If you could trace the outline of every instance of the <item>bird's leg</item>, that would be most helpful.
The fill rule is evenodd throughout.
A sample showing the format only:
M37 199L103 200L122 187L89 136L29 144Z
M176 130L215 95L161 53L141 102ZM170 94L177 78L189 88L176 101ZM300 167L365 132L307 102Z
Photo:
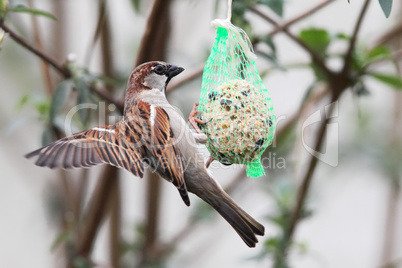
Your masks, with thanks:
M195 139L198 143L205 144L207 141L207 137L201 130L197 125L197 123L200 124L205 124L211 121L213 119L208 120L207 122L194 117L201 112L197 110L198 103L194 103L193 109L190 114L188 118L188 120L193 127L197 133L193 134L193 135ZM214 160L216 160L211 154L208 159L206 164L205 165L206 168L210 168L209 167Z
M201 112L197 110L198 103L195 103L191 112L188 119L190 123L196 131L198 133L203 133L198 126L197 123L200 124L204 124L209 123L194 117L198 114L201 113Z
M196 131L198 133L193 134L193 135L195 139L198 143L205 144L207 140L207 136L200 130L197 124L205 124L211 121L212 119L205 121L195 118L195 116L201 112L197 110L198 103L195 103L191 112L188 119L190 123ZM206 168L209 168L210 164L216 159L212 156L210 156L206 164Z
M206 168L208 169L211 163L215 160L219 161L216 159L211 155L210 154L209 158L206 163ZM222 164L226 166L229 166L233 164L229 163L225 163L219 162Z

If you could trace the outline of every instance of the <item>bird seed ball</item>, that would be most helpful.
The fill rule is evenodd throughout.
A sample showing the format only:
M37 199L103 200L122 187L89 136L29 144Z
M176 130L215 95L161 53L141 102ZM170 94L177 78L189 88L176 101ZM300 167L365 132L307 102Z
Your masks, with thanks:
M273 130L273 123L269 114L269 109L266 96L255 90L254 86L246 80L240 80L236 79L222 84L213 91L209 93L207 102L204 106L204 111L202 115L202 119L210 122L199 126L209 138L207 144L212 155L216 157L221 163L246 163L258 159L262 151L271 143L271 139L268 139Z

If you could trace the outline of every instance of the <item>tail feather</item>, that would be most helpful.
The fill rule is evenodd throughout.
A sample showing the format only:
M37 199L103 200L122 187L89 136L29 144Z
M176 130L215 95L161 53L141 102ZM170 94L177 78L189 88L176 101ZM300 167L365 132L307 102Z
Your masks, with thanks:
M184 188L178 188L179 193L184 203L188 206L190 206L190 201L187 191L187 189L183 187Z
M264 236L265 232L265 229L263 225L258 222L244 211L244 210L239 207L233 202L233 204L236 208L237 206L237 211L241 214L243 218L248 220L249 225L255 233L255 234L260 236Z
M257 235L262 236L264 235L265 230L264 226L259 223L237 205L220 187L214 180L208 180L208 182L204 181L202 185L202 189L199 188L195 189L193 187L187 188L192 192L193 192L210 205L230 224L246 244L250 247L255 247L258 242Z
M212 205L217 212L222 215L227 222L231 225L238 234L249 247L255 247L256 243L259 243L255 233L252 228L249 219L245 218L228 202L223 201L218 205Z

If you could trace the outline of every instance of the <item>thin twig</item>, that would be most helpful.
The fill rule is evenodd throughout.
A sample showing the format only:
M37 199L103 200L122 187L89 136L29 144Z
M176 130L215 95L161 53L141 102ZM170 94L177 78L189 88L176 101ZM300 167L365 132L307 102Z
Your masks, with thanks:
M109 226L110 260L111 266L115 268L120 268L121 247L120 249L121 241L121 202L120 179L119 174L114 178L116 186L109 190L111 191L109 200L111 208L110 209L110 222ZM111 31L109 15L106 8L106 0L99 1L99 10L98 27L95 34L93 46L95 44L99 34L100 34L101 47L102 63L103 73L108 77L115 77L114 70L114 62L112 54ZM114 91L114 86L108 85L106 88L109 94ZM117 107L122 114L123 112L123 104L121 107ZM108 166L107 169L114 169L114 167ZM106 116L109 114L108 110Z
M24 39L18 35L6 26L0 21L0 27L12 37L15 41L23 46L49 64L54 68L65 78L70 78L70 73L67 68L66 68L61 65L57 64L55 60L48 55L31 45ZM115 105L118 110L122 113L124 109L124 105L123 101L118 101L108 92L99 87L92 86L89 88L101 98L106 101Z
M295 17L287 22L283 24L278 26L267 35L271 35L270 36L274 35L279 32L282 31L290 26L295 23L298 22L303 19L310 16L324 7L331 3L335 2L335 0L326 0L306 11Z
M396 242L397 241L398 226L397 222L399 210L399 202L402 196L402 190L399 172L389 172L388 184L389 190L386 208L387 213L385 225L384 238L382 254L381 263L390 263L394 257L395 249L397 245ZM402 143L400 139L402 132L401 124L402 122L402 107L400 104L402 100L402 95L398 92L394 92L394 105L393 122L392 127L389 133L390 137L389 138L388 150L394 150L401 147ZM402 49L402 40L395 40L394 44L397 49ZM398 63L396 67L398 75L402 77L402 64ZM399 14L402 14L402 8L401 10Z
M198 67L193 70L192 70L185 76L184 76L177 80L175 80L169 84L167 89L166 92L168 93L181 86L189 82L202 75L205 64L205 62Z
M400 37L402 33L402 22L400 22L400 23L389 31L382 35L375 43L376 44L375 46L381 45L385 45L387 44L396 38L400 38Z
M342 71L342 74L345 75L349 73L352 64L352 60L353 54L356 44L357 36L359 32L364 16L365 15L371 0L366 0L362 8L357 21L355 25L353 33L351 37L347 51L345 55L344 64Z
M120 240L120 203L119 180L117 168L110 166L106 166L105 170L102 174L97 186L97 190L93 193L89 207L86 212L86 216L84 220L84 230L78 238L77 244L78 254L87 258L89 257L92 251L92 247L95 242L97 232L100 228L106 216L107 207L110 207L111 215L110 227L111 261L113 267L119 267L119 260L120 252L119 248ZM103 23L101 28L102 40L101 46L102 50L103 66L103 70L104 74L110 77L113 77L113 60L110 51L110 45L108 17L105 8L105 3L103 0L100 4L99 16L103 17ZM109 91L102 92L108 94L113 89L108 87ZM122 107L117 108L121 111Z
M148 18L147 23L146 29L142 38L135 66L137 66L145 62L153 60L160 60L164 58L165 50L165 46L162 42L168 38L168 33L169 23L164 23L162 20L166 15L169 10L171 0L155 0L151 13Z
M84 219L84 225L82 230L78 238L77 254L80 256L87 257L90 255L95 239L97 233L104 218L104 216L107 210L107 206L110 202L109 201L113 187L117 187L117 182L116 178L118 171L116 167L107 166L102 174L103 175L98 184L93 195L92 199L90 201L88 209Z
M401 195L401 189L398 176L393 177L389 178L388 193L388 197L386 203L386 219L385 226L383 247L382 254L382 263L388 263L392 258L395 251L395 245L396 247L395 239L397 236L397 221L399 209L399 202Z
M283 32L290 38L306 51L310 56L311 57L314 64L316 64L319 69L325 74L328 79L331 79L333 75L331 71L328 68L322 58L309 47L301 40L290 32L287 28L283 28L282 31ZM263 13L255 7L251 7L250 10L264 19L275 26L277 27L281 26L276 21L269 16Z
M103 28L105 20L106 9L106 5L105 0L101 0L98 13L99 13L98 19L93 37L90 44L88 46L87 51L85 54L84 61L86 66L89 66L94 50L94 48L99 38Z
M110 201L111 205L109 238L110 240L110 257L111 267L116 268L120 268L121 246L121 199L120 182L120 178L116 178L116 185L112 191Z
M305 198L307 195L311 182L318 159L316 156L311 156L307 171L302 180L302 183L299 189L296 205L292 216L292 220L290 222L287 234L289 238L293 235L295 227L297 222L300 217L304 202ZM331 104L328 112L327 119L322 121L318 133L318 138L314 149L318 153L321 149L322 144L324 140L327 125L331 117L332 112L335 107L336 106ZM331 101L332 104L338 100L334 97Z
M369 67L372 67L378 64L380 64L386 62L394 62L398 63L402 58L402 49L395 51L393 51L391 57L381 57L370 62L366 65L364 67L367 71Z
M285 257L289 246L302 213L304 205L311 183L316 166L318 162L318 158L312 156L308 165L307 171L303 177L301 185L299 189L295 206L288 225L284 234L284 237L280 244L275 257L275 263L274 267L282 267L285 261ZM331 92L332 90L332 98L331 103L332 103L338 100L345 88L347 88L349 84L348 79L352 56L359 30L370 0L366 0L358 19L351 39L349 45L348 51L345 57L344 67L341 73L335 77L334 75L329 77ZM324 138L329 117L326 120L322 121L318 133L318 137L315 146L315 151L319 152L321 148ZM329 114L331 114L335 106L331 104Z
M115 97L104 88L100 87L101 86L95 87L96 86L91 86L90 89L92 91L95 93L102 99L109 103L114 104L120 113L123 114L124 108L124 101L122 100L116 100Z
M295 206L294 208L283 239L277 251L275 258L275 263L274 267L281 267L285 259L286 253L295 231L297 225L302 214L304 203L306 199L311 183L318 160L317 156L311 156L309 164L305 174L303 177L302 182L299 188ZM313 150L317 152L321 151L322 143L323 143L328 123L331 117L335 105L330 105L327 118L321 122L319 129L317 133L317 138L316 143ZM337 101L339 96L334 94L331 101L331 104Z
M146 27L137 56L136 62L136 66L148 61L157 60L164 60L170 29L170 10L171 0L155 0L150 14L148 18ZM152 173L147 170L147 174L149 177L147 181L146 222L145 243L142 249L141 256L139 260L139 265L147 264L151 260L156 259L159 253L159 244L157 235L159 223L159 213L161 189L160 188L161 179L156 174Z
M48 97L51 97L53 92L53 87L50 72L49 67L44 60L40 60L40 62L43 78L44 83ZM39 29L36 16L31 16L33 33L35 42L35 44L38 48L38 49L42 51L43 49L42 41L40 35ZM28 1L30 7L33 8L33 4L31 0Z
M83 210L84 206L85 198L88 188L89 169L82 169L78 179L78 186L76 190L76 209L75 207L76 214L76 218L77 222L81 220Z
M157 259L158 253L158 228L160 221L160 207L161 185L161 178L157 174L152 172L148 172L147 183L146 198L147 202L146 207L147 213L145 241L143 248L141 259L139 261L140 266L149 262L150 260Z
M36 55L56 69L62 76L66 77L70 77L70 73L67 68L63 66L58 64L55 60L48 55L44 53L30 44L23 38L18 35L4 24L2 20L0 20L0 26L4 31L8 33L11 38L18 43L23 46Z

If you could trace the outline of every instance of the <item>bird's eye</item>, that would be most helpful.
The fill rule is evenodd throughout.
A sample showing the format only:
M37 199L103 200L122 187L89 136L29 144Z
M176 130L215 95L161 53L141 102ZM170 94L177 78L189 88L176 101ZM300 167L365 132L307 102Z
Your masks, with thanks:
M155 66L153 70L154 70L154 72L160 75L163 75L165 70L164 66L160 65L156 65L158 66Z

